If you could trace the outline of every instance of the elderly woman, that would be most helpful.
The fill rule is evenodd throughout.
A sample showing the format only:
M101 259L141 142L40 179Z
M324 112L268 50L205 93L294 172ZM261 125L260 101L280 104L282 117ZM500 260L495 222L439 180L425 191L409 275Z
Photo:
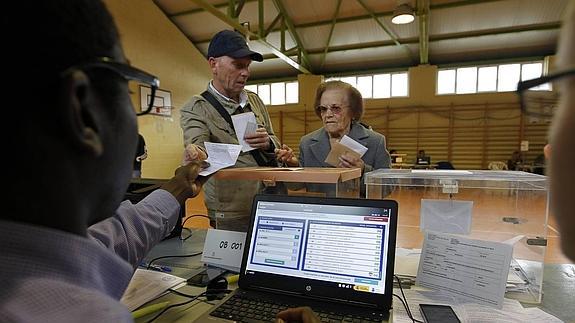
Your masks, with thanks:
M390 168L390 156L386 148L385 137L360 123L364 110L362 97L359 91L347 83L339 81L330 81L321 84L316 91L315 104L315 113L323 121L323 127L306 135L301 139L299 161L293 156L293 151L284 144L281 149L276 149L276 155L279 160L293 167L299 166L308 167L333 167L325 162L326 158L329 153L334 142L338 142L346 135L366 147L367 151L361 158L347 154L340 156L337 167L344 168L362 168L362 174L378 168ZM364 181L362 176L361 188L364 192Z

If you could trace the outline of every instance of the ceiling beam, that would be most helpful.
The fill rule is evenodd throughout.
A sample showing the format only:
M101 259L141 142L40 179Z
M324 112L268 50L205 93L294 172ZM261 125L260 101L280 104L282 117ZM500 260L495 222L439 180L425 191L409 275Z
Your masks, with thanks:
M262 36L261 34L262 38L263 38L267 37L274 27L280 20L282 17L281 13L280 15L279 13L274 19L267 29L264 32Z
M553 23L531 24L533 25L506 27L473 31L452 33L437 35L429 35L429 43L446 40L471 38L484 36L510 34L533 31L558 30L561 26L561 22L553 22ZM329 47L328 52L334 52L352 50L390 46L394 46L396 44L391 40L385 40L383 41L378 41L335 46ZM419 37L400 38L399 40L403 45L410 44L415 44L419 43ZM323 48L307 50L310 55L322 54L324 50ZM295 55L294 50L293 49L285 52L286 55Z
M300 38L292 21L288 14L283 5L282 0L273 0L273 2L279 12L282 16L288 30L293 39L297 44L300 51L303 64L305 66L309 69L311 66L307 52L303 43Z
M370 15L375 21L378 24L397 46L401 46L407 53L410 60L412 60L413 59L411 51L407 46L402 46L398 39L398 36L393 33L390 28L386 26L386 24L381 21L380 20L375 14L372 10L369 9L365 3L361 0L356 0Z
M325 63L326 54L327 54L333 33L337 20L337 18L341 4L341 0L338 0L334 14L332 18L332 23L330 29L329 35L328 36L323 54L321 58L320 68L321 67L323 67Z
M434 5L430 5L430 10L458 7L482 3L497 2L503 0L462 0L458 1ZM312 22L294 25L295 28L303 28L327 25L331 24L331 20L321 20ZM372 18L372 16L368 14L369 15L362 15L338 18L339 23L358 21ZM172 14L165 14L171 18L199 13L204 11L203 7L194 9L188 10ZM386 11L384 12L374 13L376 17L380 18L386 16L392 16L394 11ZM219 8L228 7L228 2L214 5L214 7ZM247 3L259 0L246 0ZM269 32L279 31L279 29L274 29Z
M171 14L167 14L168 17L173 18L181 16L190 15L200 13L207 10L201 7L200 8L196 8L188 10L186 10ZM227 2L224 2L212 5L214 7L219 9L222 8L228 8L229 6L229 1L225 1ZM245 0L245 2L252 2L257 1L259 0ZM159 0L153 0L157 2Z
M236 8L234 15L234 17L238 18L245 4L246 0L240 0Z
M428 64L429 62L429 6L429 0L417 0L417 13L419 28L419 46L420 60L420 64Z
M218 9L211 5L205 0L190 0L192 1L213 15L240 32L268 48L275 55L286 62L286 63L300 71L306 74L310 74L310 71L305 67L294 61L272 45L257 35L248 30L234 19L228 16L222 12Z

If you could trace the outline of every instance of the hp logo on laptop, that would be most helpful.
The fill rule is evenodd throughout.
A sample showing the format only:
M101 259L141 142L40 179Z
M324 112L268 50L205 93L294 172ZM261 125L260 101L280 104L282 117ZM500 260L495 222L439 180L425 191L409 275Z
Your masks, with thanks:
M306 286L305 290L306 288L306 291L309 291L307 292L311 291L312 287L311 289L311 286L307 285L309 286Z

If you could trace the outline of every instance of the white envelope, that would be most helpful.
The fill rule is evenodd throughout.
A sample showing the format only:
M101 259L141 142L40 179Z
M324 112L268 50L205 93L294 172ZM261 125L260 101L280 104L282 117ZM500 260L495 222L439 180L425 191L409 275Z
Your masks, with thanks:
M473 201L445 200L441 200L421 199L420 222L420 227L421 231L427 230L445 233L460 234L468 235L471 231L472 217Z
M242 148L242 151L245 152L257 149L250 146L244 139L244 135L255 133L258 128L254 112L247 112L245 113L237 114L231 116L234 127L238 141Z
M340 144L344 145L349 148L356 152L362 157L368 150L369 149L346 135L345 134L339 142Z

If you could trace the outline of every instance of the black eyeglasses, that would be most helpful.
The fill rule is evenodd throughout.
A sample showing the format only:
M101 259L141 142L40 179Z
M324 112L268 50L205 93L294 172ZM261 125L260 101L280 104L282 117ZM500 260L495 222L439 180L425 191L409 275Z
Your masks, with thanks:
M551 82L564 77L575 75L575 68L569 69L550 74L539 78L519 82L517 88L517 92L520 98L521 109L525 115L544 118L551 118L556 110L559 96L557 92L551 91Z
M146 72L124 63L115 61L111 58L107 57L99 57L93 61L73 66L65 70L61 75L65 75L74 70L81 70L93 68L104 68L113 71L122 77L127 81L133 81L150 87L151 91L147 98L148 104L146 110L136 113L137 116L148 114L153 108L156 90L159 88L159 79L156 77ZM131 97L133 106L138 106L138 101ZM130 90L137 86L129 85Z

